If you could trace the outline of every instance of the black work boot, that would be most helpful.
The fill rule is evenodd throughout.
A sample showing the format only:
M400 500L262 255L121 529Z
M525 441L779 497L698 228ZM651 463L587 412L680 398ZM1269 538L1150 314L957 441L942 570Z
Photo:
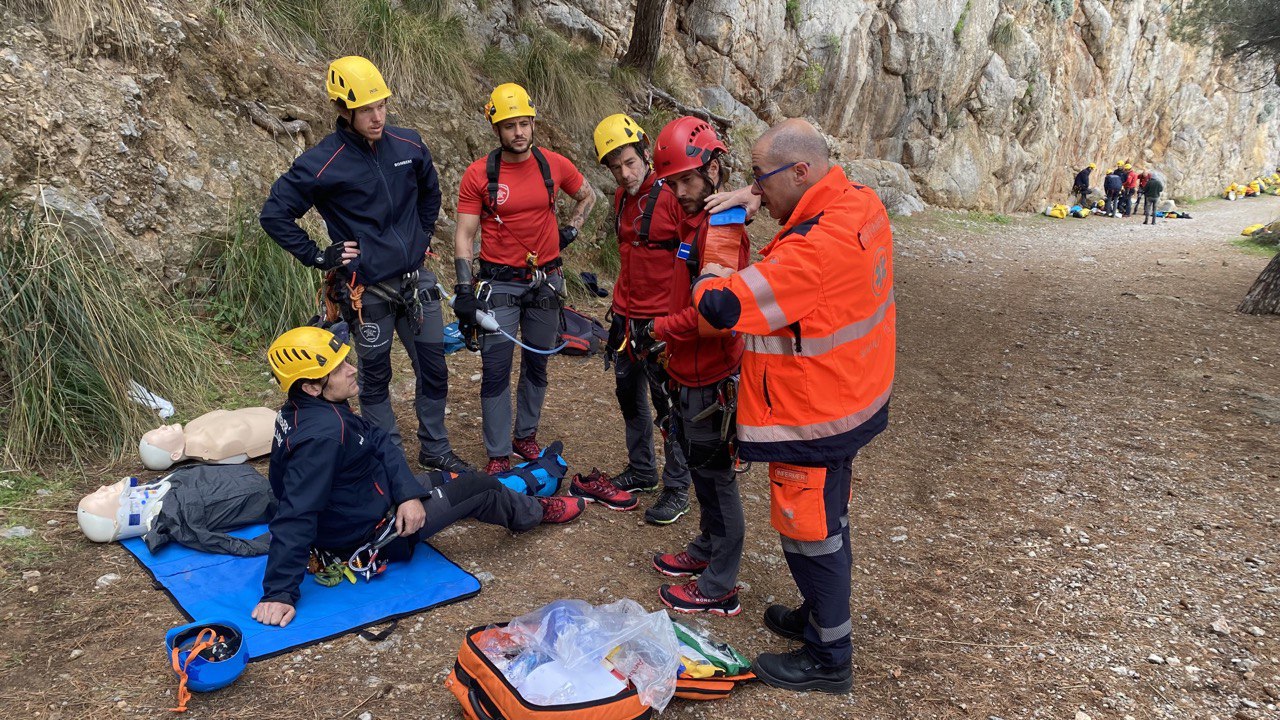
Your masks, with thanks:
M475 470L465 462L452 451L448 451L441 455L432 455L423 450L419 456L419 463L425 470L437 470L459 474Z
M654 505L645 511L645 522L656 525L667 525L676 521L690 509L687 489L680 489L664 488Z
M799 610L793 610L784 605L775 604L769 606L764 613L763 624L767 629L784 638L791 640L803 641L806 620Z
M760 681L771 686L797 691L813 690L835 694L849 693L852 688L852 669L850 664L839 667L826 667L819 664L806 646L794 651L780 654L766 653L759 655L752 665L752 670Z
M618 489L632 493L654 491L658 486L658 479L656 473L651 472L647 474L637 472L629 463L624 470L616 475L611 477L611 481Z

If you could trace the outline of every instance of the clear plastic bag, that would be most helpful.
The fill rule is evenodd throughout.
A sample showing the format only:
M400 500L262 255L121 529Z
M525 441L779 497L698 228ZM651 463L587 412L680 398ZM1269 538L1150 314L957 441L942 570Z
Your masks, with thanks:
M592 669L606 662L618 673L635 685L641 701L652 708L662 711L674 694L679 663L678 644L670 621L665 612L648 613L635 601L625 599L608 605L594 606L582 600L558 600L514 620L506 627L513 641L529 649L539 651L559 663L570 672Z

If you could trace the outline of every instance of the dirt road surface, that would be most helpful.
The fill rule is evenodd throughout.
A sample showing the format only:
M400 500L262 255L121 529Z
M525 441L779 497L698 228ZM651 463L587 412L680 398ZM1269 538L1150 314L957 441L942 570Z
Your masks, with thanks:
M1016 217L1008 224L940 211L895 221L900 354L890 427L856 459L853 503L855 688L849 697L788 693L753 684L722 703L673 702L663 716L677 718L1259 718L1280 716L1280 501L1280 317L1243 317L1234 308L1267 260L1229 245L1242 227L1280 215L1280 197L1235 202L1205 201L1191 208L1195 218L1144 227L1139 219ZM457 718L457 704L442 686L465 628L514 617L560 597L605 602L628 596L655 610L660 577L648 567L653 553L679 547L696 528L694 514L667 528L645 526L639 515L592 507L576 525L538 529L521 537L470 522L447 530L432 542L486 582L478 597L404 620L389 640L375 645L351 635L250 666L233 687L192 700L190 718ZM163 632L184 619L121 547L90 545L65 514L61 525L38 527L54 558L30 567L0 560L0 716L8 718L167 717L176 686L161 651ZM623 466L622 422L600 361L556 359L541 439L563 438L573 471ZM741 483L748 515L742 616L708 621L710 628L748 654L788 648L759 625L769 602L799 602L768 519L767 483L758 468ZM452 356L451 432L464 456L481 460L476 357ZM141 468L118 466L83 480L84 491ZM395 386L403 419L412 387L402 367ZM101 590L94 580L114 571L122 580Z

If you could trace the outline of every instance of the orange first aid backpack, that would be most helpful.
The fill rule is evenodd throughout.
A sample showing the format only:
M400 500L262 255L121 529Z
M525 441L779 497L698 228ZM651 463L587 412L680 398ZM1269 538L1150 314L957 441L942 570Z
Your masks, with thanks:
M460 703L463 716L469 720L628 720L650 719L654 717L653 709L642 704L635 689L629 688L609 698L581 703L545 706L528 703L485 655L475 641L487 627L475 627L467 632L459 651L457 661L444 683ZM715 700L727 697L741 683L756 679L750 671L731 676L723 675L699 679L678 677L674 697L690 700ZM506 627L504 622L495 627Z
M526 701L484 654L474 640L486 627L475 627L467 632L459 651L455 666L445 681L445 685L459 701L464 717L473 720L634 720L653 718L653 709L642 704L635 689L629 688L611 697L588 702L558 705L536 705Z

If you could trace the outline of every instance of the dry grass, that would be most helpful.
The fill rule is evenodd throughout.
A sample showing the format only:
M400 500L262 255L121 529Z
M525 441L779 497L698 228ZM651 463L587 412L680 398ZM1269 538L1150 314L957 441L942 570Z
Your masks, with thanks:
M20 5L50 17L52 25L59 35L63 37L74 54L81 54L94 45L114 44L123 55L131 55L140 46L148 25L148 11L144 0L19 0Z

